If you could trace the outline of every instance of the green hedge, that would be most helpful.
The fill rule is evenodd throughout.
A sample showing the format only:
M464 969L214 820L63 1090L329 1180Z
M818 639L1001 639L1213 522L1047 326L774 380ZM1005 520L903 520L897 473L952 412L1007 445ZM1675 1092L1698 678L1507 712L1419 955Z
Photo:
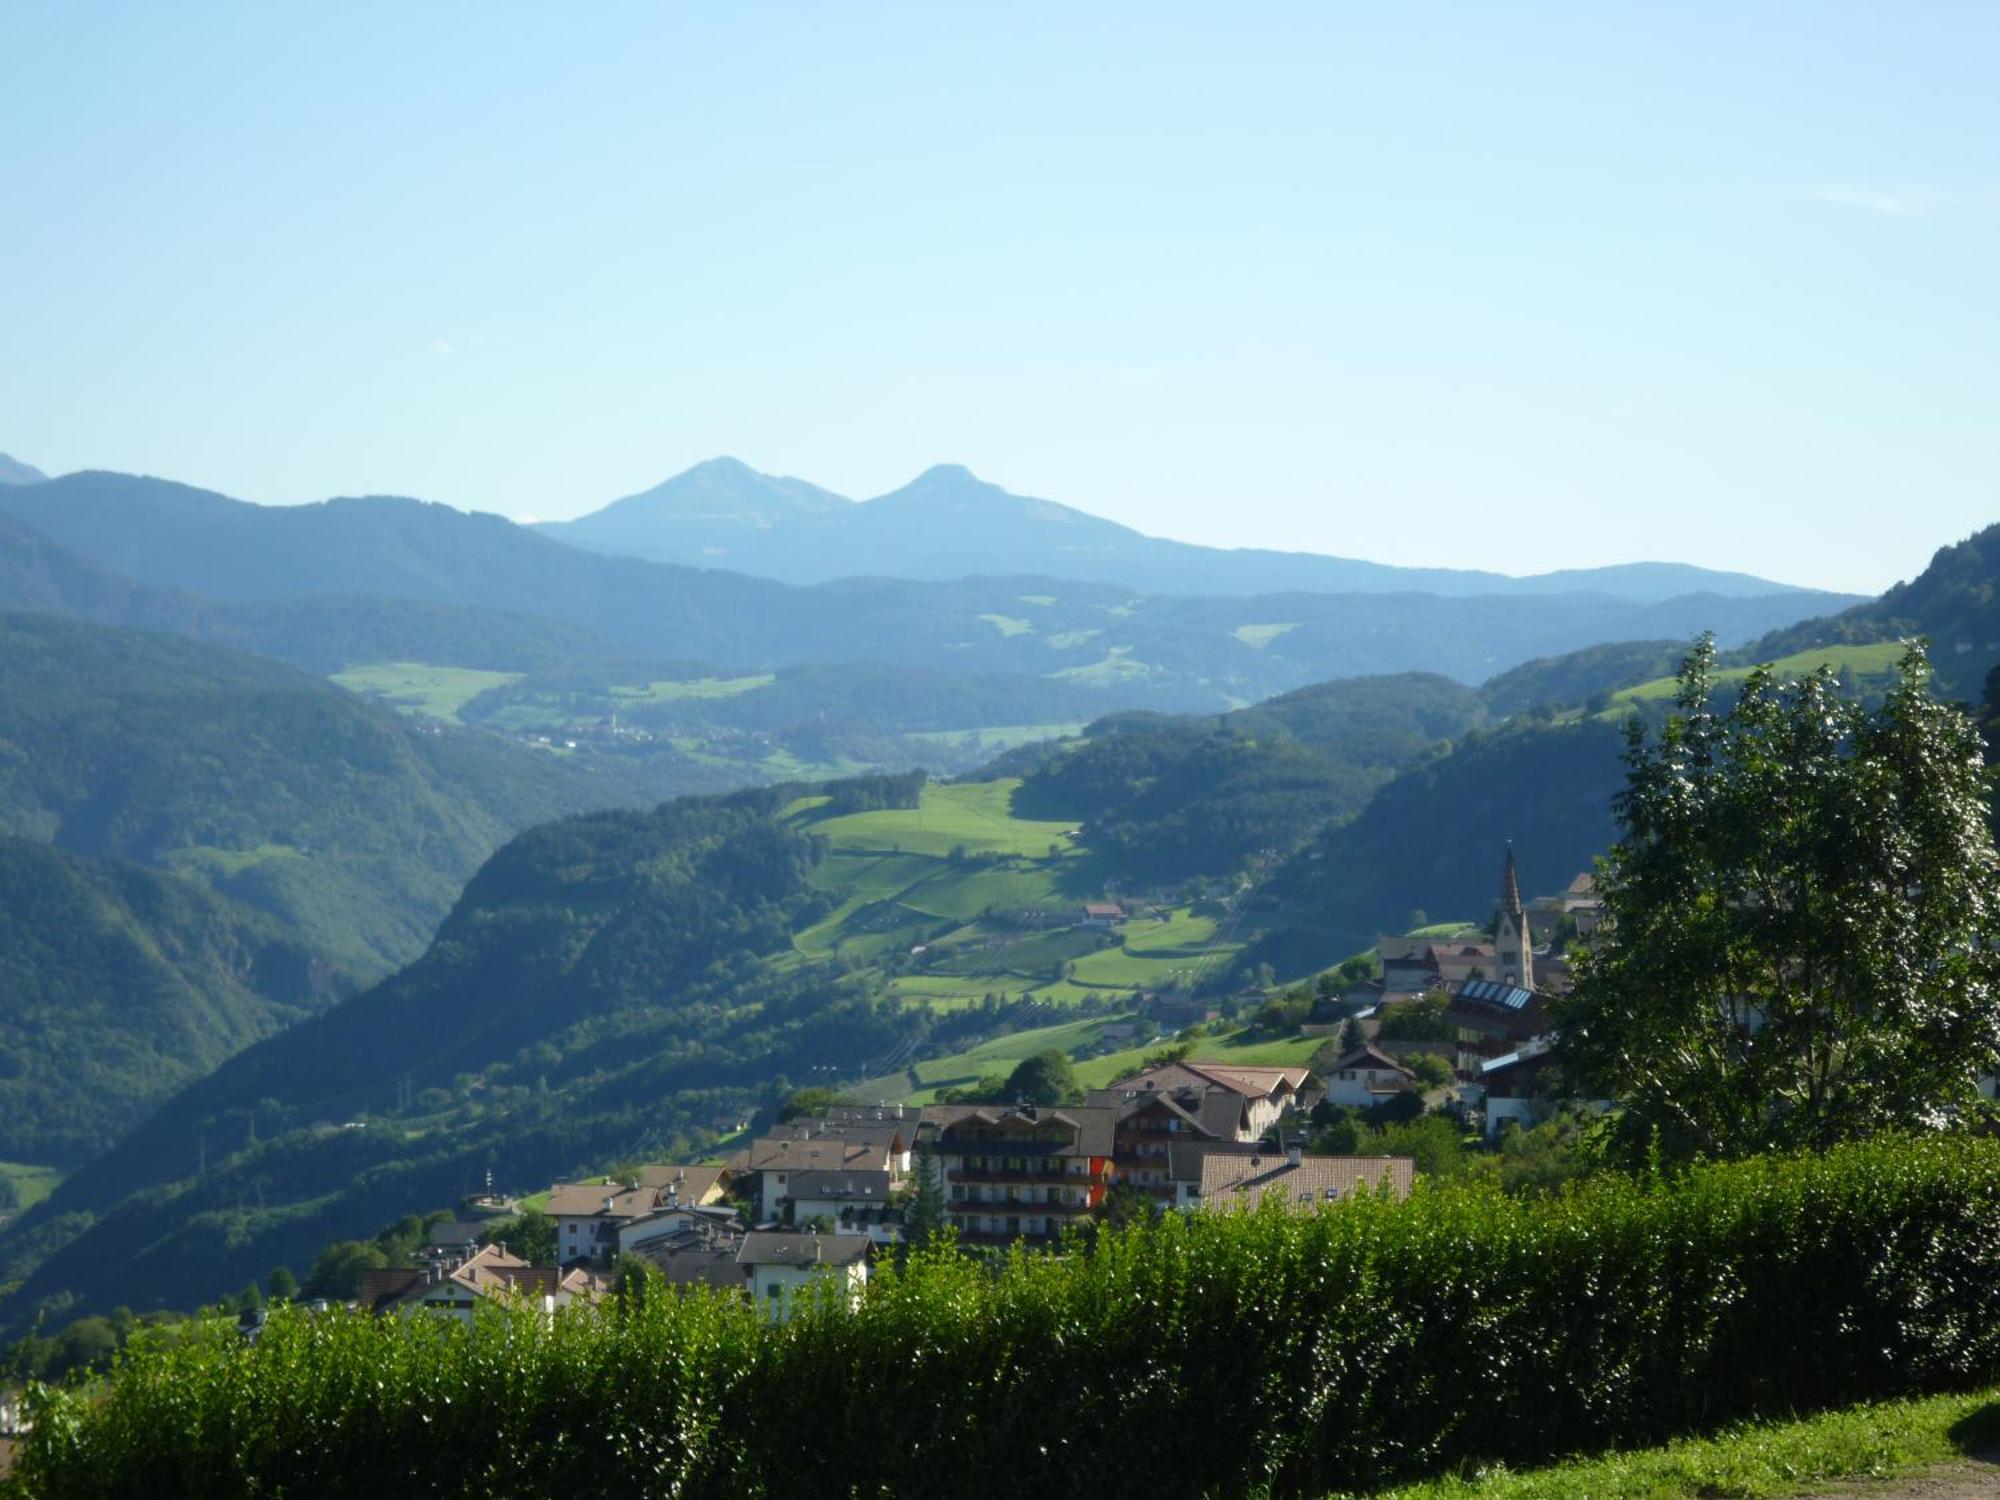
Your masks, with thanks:
M1605 1179L1541 1203L1461 1190L1420 1193L1406 1204L1361 1200L1316 1213L1213 1216L1106 1236L1091 1256L1014 1258L1001 1275L947 1257L920 1257L903 1277L881 1276L860 1312L824 1307L774 1329L738 1300L653 1293L638 1306L557 1318L497 1315L474 1327L279 1313L254 1350L221 1328L126 1363L105 1395L57 1393L42 1408L17 1472L34 1495L633 1495L1170 1496L1353 1489L1475 1460L1523 1464L1605 1446L1651 1442L1724 1421L1989 1381L2000 1374L2000 1143L1957 1138L1850 1147L1825 1156L1707 1167L1659 1185Z

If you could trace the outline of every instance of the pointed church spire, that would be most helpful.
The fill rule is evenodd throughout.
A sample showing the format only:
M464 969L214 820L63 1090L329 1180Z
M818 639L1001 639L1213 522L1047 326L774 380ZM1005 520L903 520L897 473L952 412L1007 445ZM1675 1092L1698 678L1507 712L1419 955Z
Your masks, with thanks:
M1532 938L1529 921L1521 896L1513 847L1509 840L1504 865L1501 897L1495 920L1494 950L1496 963L1502 982L1530 989L1534 988Z

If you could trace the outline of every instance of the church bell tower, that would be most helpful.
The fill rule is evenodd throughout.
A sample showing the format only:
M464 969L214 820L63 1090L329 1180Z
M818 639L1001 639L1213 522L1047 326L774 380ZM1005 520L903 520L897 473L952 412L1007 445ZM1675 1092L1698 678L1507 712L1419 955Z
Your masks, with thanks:
M1510 841L1506 853L1501 894L1497 912L1494 943L1495 964L1499 981L1532 990L1534 986L1532 966L1532 942L1527 914L1520 892L1513 849Z

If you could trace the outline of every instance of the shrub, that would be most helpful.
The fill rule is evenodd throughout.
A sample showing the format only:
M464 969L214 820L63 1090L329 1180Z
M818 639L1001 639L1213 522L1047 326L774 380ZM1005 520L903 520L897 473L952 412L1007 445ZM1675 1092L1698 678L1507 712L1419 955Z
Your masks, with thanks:
M828 1301L777 1327L742 1302L710 1294L634 1298L597 1312L488 1314L475 1327L278 1310L254 1348L217 1326L127 1362L101 1401L81 1391L38 1394L18 1473L35 1496L638 1493L688 1496L825 1494L1186 1496L1351 1489L1462 1464L1524 1464L1609 1445L1647 1443L1732 1420L1989 1381L2000 1373L2000 1143L1946 1137L1704 1167L1658 1182L1609 1177L1529 1201L1467 1186L1424 1189L1403 1205L1369 1197L1294 1216L1277 1207L1101 1232L1090 1254L1009 1256L997 1272L944 1252L917 1252L903 1274L882 1273L857 1312Z

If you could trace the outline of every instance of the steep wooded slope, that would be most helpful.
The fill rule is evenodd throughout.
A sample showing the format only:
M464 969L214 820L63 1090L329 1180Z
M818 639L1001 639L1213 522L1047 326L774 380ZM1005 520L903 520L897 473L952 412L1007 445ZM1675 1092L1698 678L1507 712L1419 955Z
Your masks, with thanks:
M75 1167L107 1148L171 1094L249 1045L330 1005L353 981L268 916L176 877L130 865L85 860L26 839L0 837L0 1158Z
M473 869L514 831L567 811L653 800L674 788L671 779L614 761L542 755L475 732L421 732L337 688L275 663L163 636L18 613L0 618L0 831L55 844L68 852L168 869L277 916L315 948L360 971L377 974L419 951ZM691 771L681 785L702 785L705 774Z
M1966 701L1978 701L1986 675L2000 660L2000 524L1937 551L1924 571L1914 579L1895 585L1879 598L1841 612L1776 630L1732 654L1741 661L1763 661L1822 645L1893 640L1903 636L1928 636L1940 689Z

